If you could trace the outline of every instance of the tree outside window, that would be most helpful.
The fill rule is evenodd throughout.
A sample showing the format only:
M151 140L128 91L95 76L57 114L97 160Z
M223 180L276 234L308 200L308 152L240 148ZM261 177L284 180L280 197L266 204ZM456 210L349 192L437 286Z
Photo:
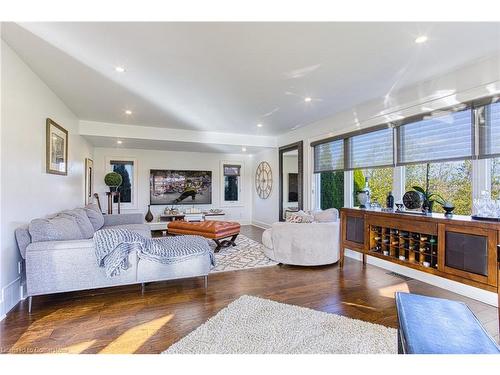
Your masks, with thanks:
M120 192L120 201L123 203L132 203L132 190L133 168L133 161L114 161L114 160L110 162L113 172L119 173L122 177L122 183L120 187L118 187L117 191ZM118 198L116 195L114 198L114 203L118 203Z
M491 166L490 172L491 178L490 190L491 192L491 198L494 199L500 199L500 158L495 158L490 160Z
M322 210L330 208L334 208L341 209L344 205L344 171L335 171L333 172L324 172L320 173L320 206Z
M357 198L357 193L365 187L365 179L368 178L368 185L371 191L371 198L370 196L371 203L377 202L383 207L385 207L387 195L392 190L393 182L393 167L388 168L358 169L354 170L353 186L354 200L354 206L359 206L360 204Z
M419 186L425 189L427 171L429 176L429 191L432 193L437 193L443 197L446 201L451 201L455 206L454 213L464 215L470 215L472 211L472 162L469 160L462 161L420 164L406 166L405 175L406 175L405 186L405 191L413 190L413 186ZM433 212L444 212L443 208L438 204L434 204Z

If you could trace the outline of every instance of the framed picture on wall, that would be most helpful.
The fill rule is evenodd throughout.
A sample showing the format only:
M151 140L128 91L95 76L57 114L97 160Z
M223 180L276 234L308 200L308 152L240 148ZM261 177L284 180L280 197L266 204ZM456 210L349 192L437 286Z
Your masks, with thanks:
M68 159L68 131L49 118L46 118L46 172L52 174L67 175Z
M93 160L89 158L86 158L85 161L85 205L89 204L89 203L93 202L94 186L94 175Z

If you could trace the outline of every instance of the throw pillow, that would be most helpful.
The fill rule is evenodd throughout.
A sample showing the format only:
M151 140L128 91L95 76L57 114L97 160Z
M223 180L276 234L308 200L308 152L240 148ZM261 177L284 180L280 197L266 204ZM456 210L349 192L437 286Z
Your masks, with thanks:
M286 217L286 222L293 223L302 223L302 216L301 216L296 213L293 213Z
M314 222L314 216L310 215L310 214L305 212L301 210L302 211L298 211L297 214L298 215L302 218L302 223L310 223Z
M51 219L35 219L30 222L29 227L29 232L33 242L72 240L77 240L84 239L76 221L73 217L67 216L57 216Z
M296 212L292 213L286 218L286 222L297 223L311 223L314 221L314 217L301 210L301 211Z
M104 217L102 213L98 208L97 205L91 204L89 204L84 208L87 215L94 229L94 232L102 228L104 224Z
M314 212L314 220L317 222L334 222L338 220L338 210L334 208L332 208L322 211L318 211Z
M65 217L66 216L73 217L75 220L82 234L82 238L88 239L92 238L94 234L94 228L86 212L83 208L78 208L73 210L63 211L59 216Z

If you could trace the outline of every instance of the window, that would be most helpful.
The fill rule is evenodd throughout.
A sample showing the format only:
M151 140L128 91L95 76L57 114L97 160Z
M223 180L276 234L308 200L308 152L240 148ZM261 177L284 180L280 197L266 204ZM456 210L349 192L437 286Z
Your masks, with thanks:
M120 193L120 201L124 209L125 208L136 208L136 169L137 164L135 159L122 158L118 159L108 158L108 171L116 172L122 176L122 183L118 190ZM118 203L118 197L114 196L114 203Z
M347 160L348 169L355 169L379 167L392 166L393 164L393 128L385 128L383 129L374 131L359 135L352 136L346 140L347 144Z
M242 183L241 179L242 171L242 164L238 163L222 162L222 184L223 188L222 193L222 202L228 205L233 205L241 203L241 199Z
M328 172L344 170L344 140L342 139L337 140L320 144L314 146L314 173L324 172Z
M405 191L412 190L413 186L421 186L425 191L428 180L429 191L441 195L445 200L451 201L455 206L454 214L470 215L472 211L472 162L469 160L461 161L434 163L421 164L406 166L405 171L406 178L405 183ZM444 212L439 204L434 204L433 212Z
M318 144L314 146L314 172L317 173L316 184L319 195L319 202L315 203L322 209L335 208L339 209L344 206L344 139L338 139L327 142Z
M353 175L354 206L359 206L360 204L357 198L357 193L365 187L366 178L368 178L368 185L371 191L371 198L370 196L371 203L378 203L384 208L386 203L386 197L391 190L392 192L394 168L390 167L390 168L357 169L354 170Z
M239 200L239 188L240 166L238 165L224 165L223 170L224 168L224 200L233 202Z
M448 112L436 114L432 117L418 121L408 123L399 127L397 131L398 135L398 148L397 152L398 158L398 165L406 165L412 163L445 161L472 158L472 136L473 132L472 119L472 111L468 109L457 112Z
M333 172L325 172L319 173L319 178L320 208L323 210L330 208L334 208L341 209L344 205L344 171L335 171Z

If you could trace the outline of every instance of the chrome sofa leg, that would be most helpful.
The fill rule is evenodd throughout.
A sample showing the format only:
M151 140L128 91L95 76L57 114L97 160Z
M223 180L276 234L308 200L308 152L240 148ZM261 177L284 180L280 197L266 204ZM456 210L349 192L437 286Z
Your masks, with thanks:
M32 296L29 296L28 299L28 313L31 314L32 310Z
M145 290L145 283L141 283L141 293L144 294Z
M208 287L208 275L205 275L204 277L204 281L205 293Z

